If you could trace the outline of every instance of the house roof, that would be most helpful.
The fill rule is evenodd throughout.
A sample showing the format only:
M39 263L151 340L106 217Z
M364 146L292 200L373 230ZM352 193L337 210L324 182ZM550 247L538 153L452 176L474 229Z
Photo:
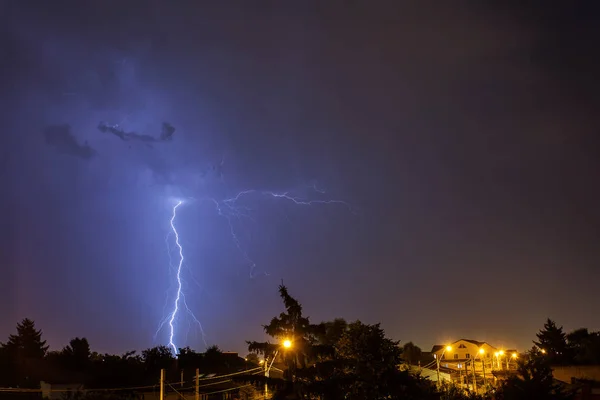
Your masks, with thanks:
M468 339L460 339L455 342L455 343L459 341L465 341L475 345L479 347L480 347L484 344L488 344L485 342L484 342Z
M495 347L488 344L490 343L469 339L459 339L451 343L453 344L462 341L470 343L475 345L478 347L480 347L486 344L491 347ZM437 352L441 350L446 346L444 345L434 345L432 348L431 352L433 353Z

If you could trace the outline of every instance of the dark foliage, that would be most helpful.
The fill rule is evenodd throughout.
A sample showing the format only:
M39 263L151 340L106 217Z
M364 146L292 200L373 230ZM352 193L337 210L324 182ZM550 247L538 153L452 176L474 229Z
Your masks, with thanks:
M91 361L91 351L90 346L86 338L80 338L76 337L70 341L68 345L62 350L61 355L62 361L69 369L79 371L86 371L89 369Z
M277 354L280 361L279 365L284 371L283 379L277 379L252 376L239 377L235 380L250 382L260 385L266 382L275 392L275 398L320 398L326 400L349 399L439 399L440 395L430 381L411 375L406 371L401 371L398 367L401 362L401 350L398 343L386 337L385 333L379 324L372 325L364 324L359 321L348 324L345 320L341 319L314 325L302 313L302 308L299 302L290 296L285 286L280 286L279 291L286 310L264 327L267 334L274 338L275 343L248 342L250 351L265 355L267 361ZM294 345L289 349L281 348L281 342L286 339L292 340Z
M23 321L17 324L17 334L11 334L8 339L7 343L1 345L0 355L3 359L1 363L5 370L4 380L22 387L37 387L39 380L38 371L34 369L35 364L44 359L48 349L45 340L42 340L42 331L35 328L35 323L26 317Z
M566 335L563 330L562 326L558 327L555 322L550 319L548 319L544 325L544 329L540 330L540 332L536 334L538 341L533 343L540 349L544 351L549 362L553 365L564 365L569 363L572 359L570 351L567 342Z
M17 324L17 335L11 334L8 339L7 343L3 345L3 348L12 356L22 360L27 358L38 359L42 359L48 350L48 346L46 345L46 341L42 340L42 331L36 329L35 324L32 320L26 318Z
M550 359L536 348L533 348L525 359L518 361L517 375L508 378L497 391L496 396L498 400L526 400L533 399L542 400L549 399L555 400L572 399L573 395L564 390L563 386L553 379Z
M407 363L413 365L417 364L421 358L422 354L422 350L412 342L408 342L403 345L402 351L402 359Z
M600 365L600 332L590 332L585 328L581 328L567 334L567 341L572 358L573 364Z

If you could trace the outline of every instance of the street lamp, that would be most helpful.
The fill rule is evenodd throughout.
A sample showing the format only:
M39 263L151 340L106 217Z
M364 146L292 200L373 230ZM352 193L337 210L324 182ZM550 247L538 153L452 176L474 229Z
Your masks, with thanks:
M444 355L447 350L448 352L452 351L452 347L449 345L447 346L446 346L438 358L436 354L437 368L437 378L438 386L440 383L440 361L441 359Z
M497 361L499 370L500 369L502 369L502 364L501 359L504 355L506 353L502 350L501 349L498 353Z
M279 352L279 349L277 349L269 365L268 361L265 355L265 360L260 362L262 365L264 362L265 374L265 378L269 378L270 371L275 360ZM285 339L282 343L282 345L284 349L288 349L292 347L292 341L288 339ZM265 398L268 398L268 385L266 381L265 384Z
M511 359L515 359L515 361L518 357L518 354L515 352L513 352L510 357L507 357L506 360L506 367L508 371L509 369L509 364Z
M270 364L267 363L269 362L265 362L265 377L269 377L269 373L272 366L279 352L279 349L277 349ZM288 339L285 339L282 343L282 345L284 349L288 349L292 347L292 341Z
M502 350L499 351L494 353L494 355L496 359L496 364L498 368L498 369L502 369L501 358L504 354L504 351ZM492 368L493 370L493 366L492 364Z
M487 383L486 379L485 366L485 362L484 358L485 350L482 348L479 349L479 354L481 355L482 367L484 383L484 387Z

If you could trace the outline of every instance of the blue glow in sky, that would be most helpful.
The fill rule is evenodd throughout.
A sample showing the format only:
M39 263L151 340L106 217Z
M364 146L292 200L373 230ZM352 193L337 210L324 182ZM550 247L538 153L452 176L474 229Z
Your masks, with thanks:
M583 326L600 329L587 307L597 305L599 204L597 115L598 101L597 13L573 2L560 8L495 7L485 2L431 7L424 2L238 2L133 2L70 2L68 14L54 2L3 2L0 6L0 46L3 50L0 99L4 125L0 141L0 315L0 342L24 316L34 319L53 348L61 348L74 336L86 337L95 351L123 352L169 342L169 322L154 336L173 303L180 257L170 223L175 199L191 199L177 209L176 227L183 250L182 299L204 327L204 333L187 311L174 320L176 342L202 350L206 343L245 353L245 340L262 338L262 326L281 311L277 287L283 278L313 321L342 317L382 324L390 337L427 347L450 338L465 337L525 350L548 316L569 330ZM98 130L100 121L132 133L123 140L114 132ZM160 140L166 122L176 129L170 140Z

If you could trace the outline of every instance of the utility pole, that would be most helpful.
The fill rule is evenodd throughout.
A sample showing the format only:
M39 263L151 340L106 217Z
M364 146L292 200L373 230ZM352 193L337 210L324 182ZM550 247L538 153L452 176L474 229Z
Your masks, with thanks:
M165 373L165 369L161 369L160 376L160 400L164 400L164 387Z
M475 358L473 358L471 362L471 366L473 378L473 389L476 394L477 392L477 385L475 369Z
M184 372L183 368L180 372L180 387L183 387L184 381Z
M264 374L265 378L268 378L268 367L267 362L268 364L268 359L266 353L267 352L265 352L263 360L264 368ZM264 392L264 398L267 399L268 397L268 385L266 380L265 379Z
M196 368L195 381L195 400L200 400L199 387L199 368Z
M484 388L487 384L486 375L485 365L485 362L484 357L480 358L482 359L483 378L484 382Z

